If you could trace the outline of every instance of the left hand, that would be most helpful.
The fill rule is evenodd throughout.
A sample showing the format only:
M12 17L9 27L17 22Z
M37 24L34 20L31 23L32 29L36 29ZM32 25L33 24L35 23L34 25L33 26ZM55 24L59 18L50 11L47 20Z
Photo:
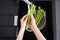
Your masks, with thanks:
M25 28L27 20L27 16L26 15L24 16L20 19L21 27L21 28Z

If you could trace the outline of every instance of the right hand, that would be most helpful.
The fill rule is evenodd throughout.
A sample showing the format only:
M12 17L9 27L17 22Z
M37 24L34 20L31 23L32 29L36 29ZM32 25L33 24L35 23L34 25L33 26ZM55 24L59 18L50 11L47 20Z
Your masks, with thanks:
M35 19L33 15L31 15L31 19L30 26L32 28L36 26L36 24Z

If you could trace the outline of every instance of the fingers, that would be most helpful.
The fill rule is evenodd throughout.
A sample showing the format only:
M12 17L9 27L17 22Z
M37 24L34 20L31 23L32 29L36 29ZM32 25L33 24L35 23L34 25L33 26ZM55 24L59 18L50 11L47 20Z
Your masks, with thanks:
M35 20L33 15L31 15L31 20Z
M26 22L27 20L27 16L25 20Z
M27 21L27 15L26 15L22 17L21 21ZM33 15L31 15L31 20L35 20Z
M23 16L21 20L23 20L27 17L25 16L27 15Z
M27 16L26 15L22 17L21 21L27 21Z

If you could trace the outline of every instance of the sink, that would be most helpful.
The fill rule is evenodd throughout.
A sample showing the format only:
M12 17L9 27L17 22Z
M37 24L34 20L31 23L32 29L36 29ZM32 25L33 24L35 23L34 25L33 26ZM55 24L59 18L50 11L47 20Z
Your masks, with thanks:
M53 23L52 18L52 1L35 1L29 0L32 2L37 6L41 6L41 8L42 8L47 12L46 15L46 23L45 27L41 30L40 30L44 36L45 36L47 40L53 40L53 28L52 21ZM20 25L19 21L21 18L22 17L26 14L28 9L27 8L27 4L22 1L20 1L19 4L19 12L18 16L19 14L18 21L18 25ZM27 40L36 40L36 38L33 32L28 32L30 31L25 30L24 38L22 39Z

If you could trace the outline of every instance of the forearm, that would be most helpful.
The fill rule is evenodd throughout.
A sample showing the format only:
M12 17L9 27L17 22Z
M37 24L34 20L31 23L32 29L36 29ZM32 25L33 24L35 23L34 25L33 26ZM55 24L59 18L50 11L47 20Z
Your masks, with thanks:
M32 29L37 39L38 40L47 40L45 38L37 27L38 26L34 26L33 29Z
M23 38L24 33L25 29L26 28L21 28L18 35L16 40L22 40Z

